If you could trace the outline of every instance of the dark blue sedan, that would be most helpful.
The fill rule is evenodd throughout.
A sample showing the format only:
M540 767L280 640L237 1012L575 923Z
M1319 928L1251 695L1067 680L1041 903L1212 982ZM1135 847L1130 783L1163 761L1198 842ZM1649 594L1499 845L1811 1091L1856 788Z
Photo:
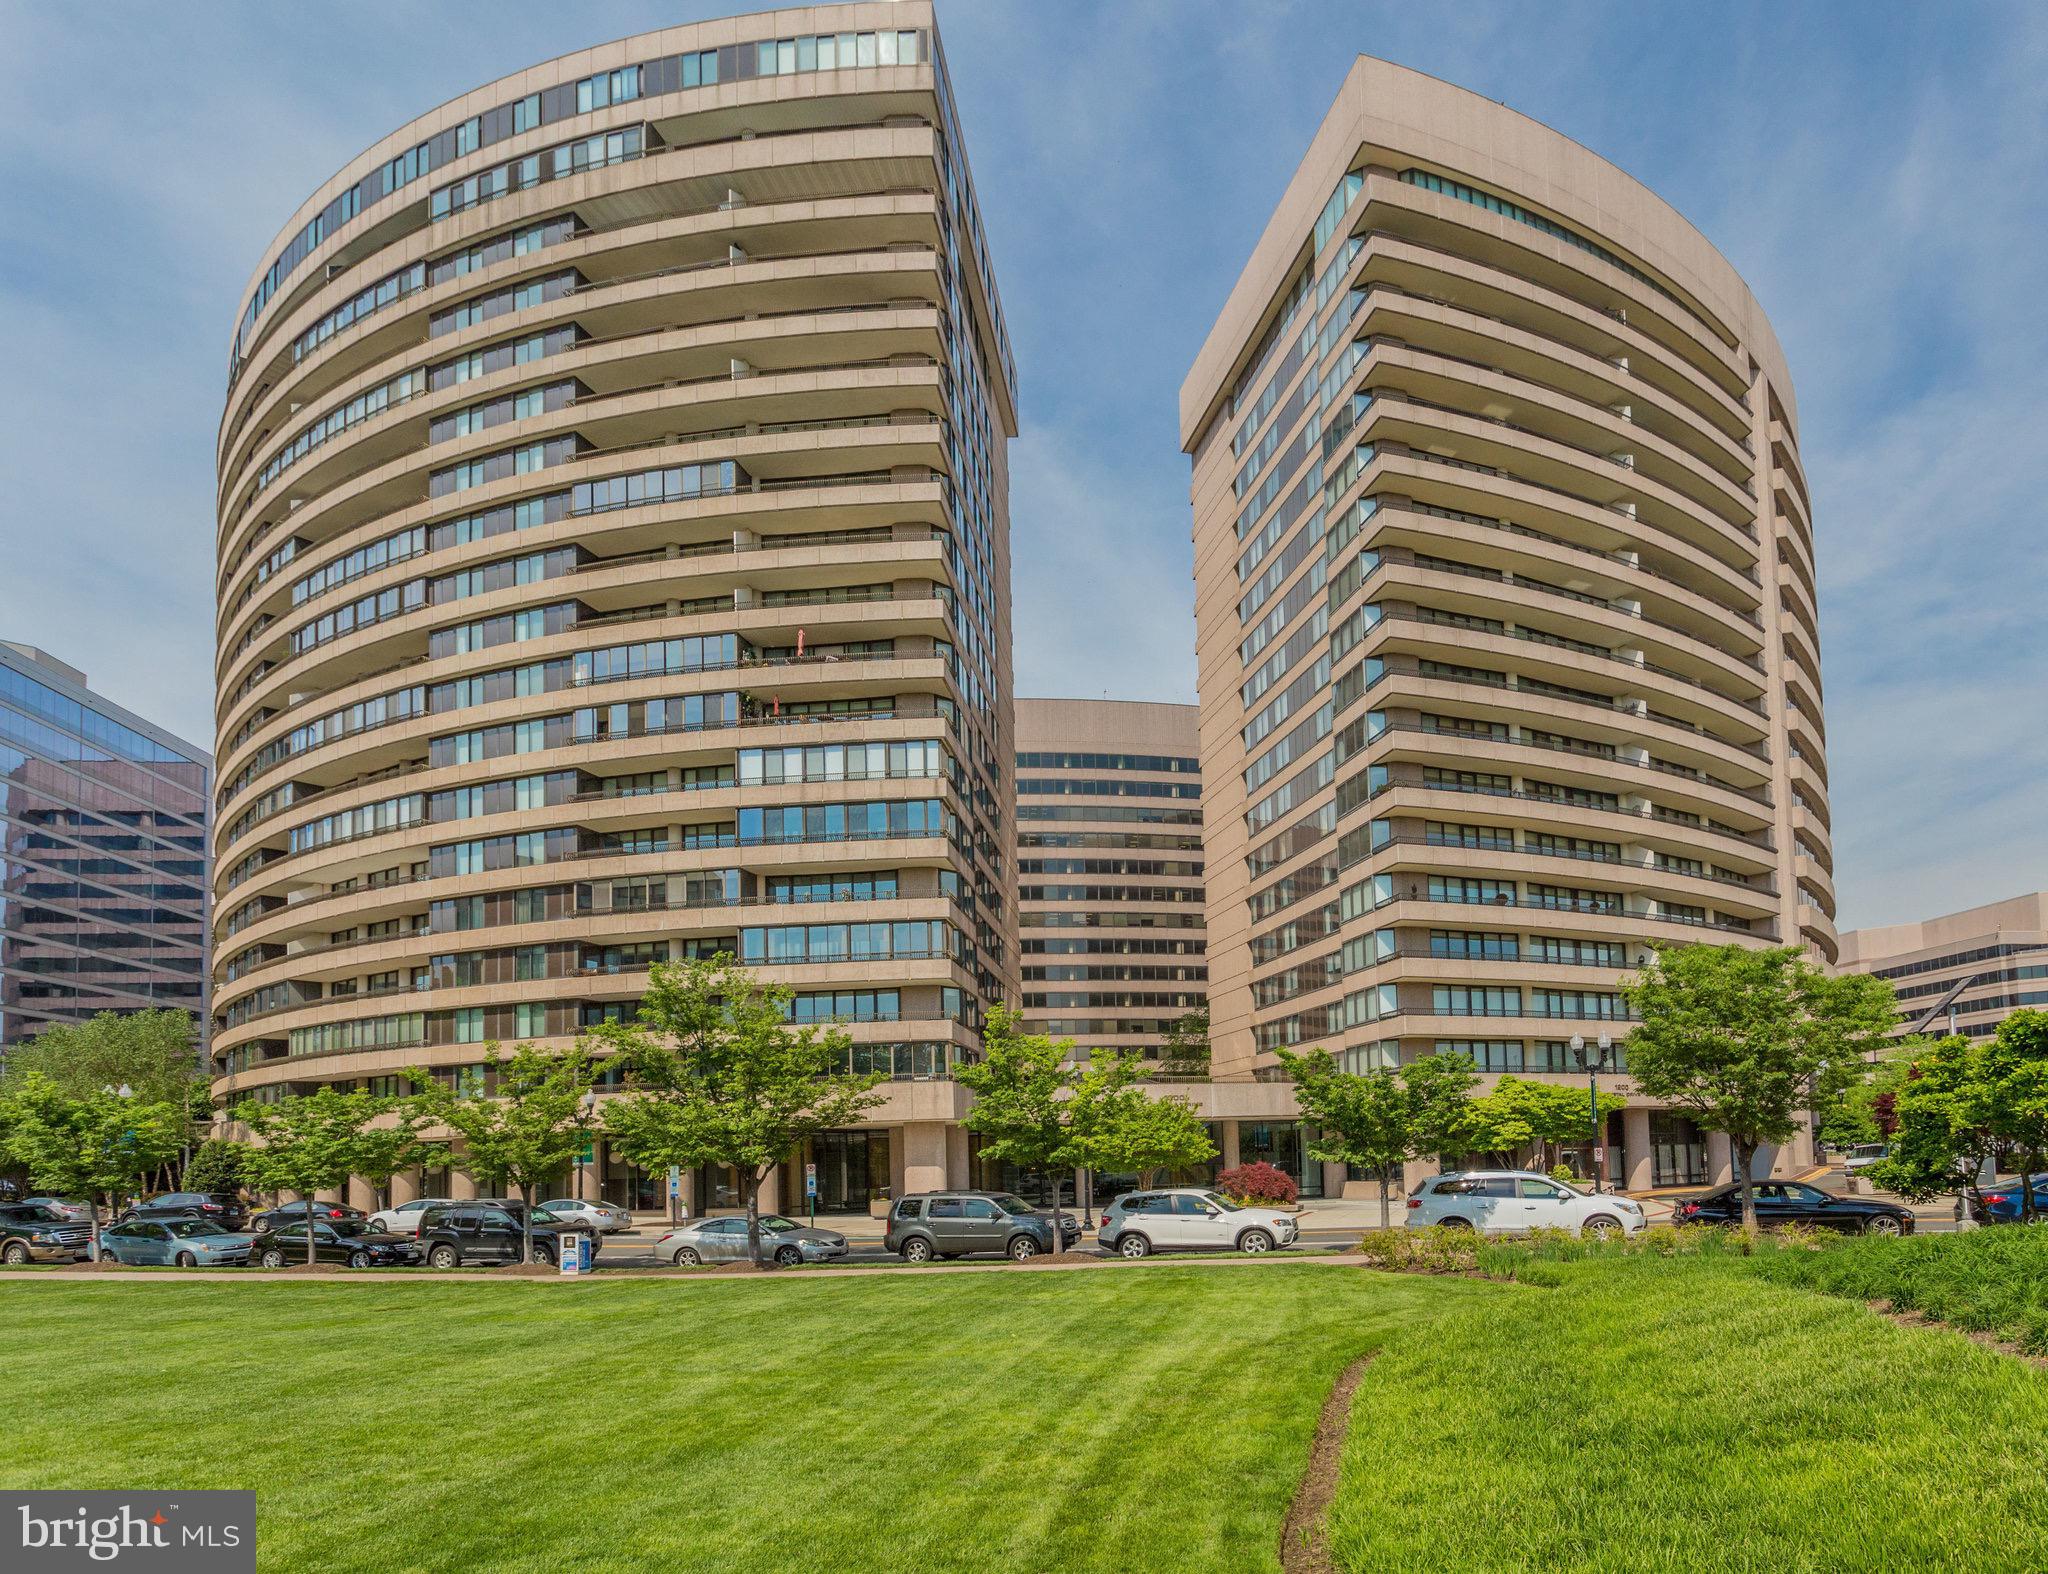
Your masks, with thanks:
M1978 1224L2019 1223L2022 1217L2021 1182L2016 1178L2010 1182L1993 1186L1982 1192L1982 1206L1972 1208L1972 1217ZM2048 1172L2032 1175L2033 1205L2036 1223L2048 1222Z

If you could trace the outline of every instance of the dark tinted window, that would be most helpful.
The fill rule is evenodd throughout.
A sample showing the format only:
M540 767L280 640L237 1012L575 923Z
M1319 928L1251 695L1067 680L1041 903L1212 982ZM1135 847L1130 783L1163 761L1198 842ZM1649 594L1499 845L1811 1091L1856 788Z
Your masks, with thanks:
M918 1216L921 1200L914 1198L906 1198L901 1200L896 1204L894 1212L897 1219L912 1219Z
M1171 1198L1173 1213L1186 1216L1205 1216L1210 1212L1209 1205L1200 1196L1180 1195Z
M1501 1198L1512 1197L1516 1194L1516 1183L1514 1179L1505 1177L1493 1177L1474 1181L1469 1189L1476 1195Z
M992 1220L998 1216L998 1210L993 1203L984 1199L968 1199L960 1205L964 1217L976 1220Z
M931 1200L928 1206L927 1217L933 1219L956 1219L966 1216L962 1199L939 1198Z

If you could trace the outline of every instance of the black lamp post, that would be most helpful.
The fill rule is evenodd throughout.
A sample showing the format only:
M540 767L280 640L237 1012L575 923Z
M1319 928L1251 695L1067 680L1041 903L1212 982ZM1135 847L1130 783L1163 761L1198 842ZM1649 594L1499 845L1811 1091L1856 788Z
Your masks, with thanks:
M1589 1102L1593 1140L1593 1152L1590 1166L1593 1172L1593 1190L1597 1193L1601 1188L1602 1153L1604 1145L1600 1128L1597 1082L1598 1073L1604 1069L1611 1069L1614 1045L1611 1035L1602 1032L1595 1045L1589 1046L1583 1035L1575 1033L1568 1042L1575 1061L1589 1076Z

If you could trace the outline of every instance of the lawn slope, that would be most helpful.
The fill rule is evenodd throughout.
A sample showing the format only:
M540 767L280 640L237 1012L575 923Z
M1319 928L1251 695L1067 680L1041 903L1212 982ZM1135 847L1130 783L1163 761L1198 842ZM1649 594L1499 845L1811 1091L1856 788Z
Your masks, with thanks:
M10 1339L9 1433L0 1486L256 1488L262 1569L365 1571L1149 1569L1240 1571L1275 1567L1279 1525L1327 1392L1346 1363L1400 1329L1459 1307L1541 1295L1521 1287L1372 1275L1328 1267L1264 1264L1201 1269L909 1276L819 1282L314 1285L0 1285Z
M1509 1304L1459 1311L1389 1345L1369 1369L1355 1401L1331 1535L1340 1564L1356 1571L1419 1567L1470 1570L1544 1569L1825 1571L1965 1568L1982 1573L2048 1569L2048 1379L2028 1364L1984 1350L1949 1332L1901 1328L1853 1303L1762 1282L1739 1261L1643 1258L1576 1264Z

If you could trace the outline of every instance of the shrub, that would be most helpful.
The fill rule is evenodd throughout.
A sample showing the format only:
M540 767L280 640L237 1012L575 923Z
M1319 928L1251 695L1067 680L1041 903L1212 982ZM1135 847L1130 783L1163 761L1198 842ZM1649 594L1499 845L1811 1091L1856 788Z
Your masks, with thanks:
M1479 1238L1472 1231L1432 1227L1418 1230L1401 1229L1369 1230L1352 1250L1364 1258L1367 1266L1396 1272L1450 1274L1471 1273L1478 1268Z
M1256 1203L1290 1207L1298 1198L1298 1186L1291 1176L1271 1164L1260 1161L1222 1171L1217 1178L1217 1189L1232 1200L1242 1204Z
M1549 1173L1551 1179L1565 1185L1576 1185L1576 1176L1569 1166L1561 1162L1552 1166Z

